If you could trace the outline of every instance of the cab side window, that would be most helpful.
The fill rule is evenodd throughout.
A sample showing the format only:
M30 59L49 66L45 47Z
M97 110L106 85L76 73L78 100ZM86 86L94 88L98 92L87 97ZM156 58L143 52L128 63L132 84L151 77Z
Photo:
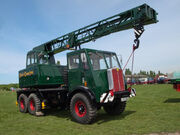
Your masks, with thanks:
M35 53L34 58L34 63L37 63L37 57Z
M34 54L31 54L31 64L34 64L35 62Z
M30 53L32 54L28 54L27 57L27 66L31 65L35 63L37 63L37 58L36 58L34 53Z
M71 56L68 58L69 68L70 69L75 69L79 68L79 55L75 55Z
M48 56L44 55L43 55L39 57L39 63L42 64L48 64Z
M29 54L27 57L27 65L30 65L31 63L31 58Z

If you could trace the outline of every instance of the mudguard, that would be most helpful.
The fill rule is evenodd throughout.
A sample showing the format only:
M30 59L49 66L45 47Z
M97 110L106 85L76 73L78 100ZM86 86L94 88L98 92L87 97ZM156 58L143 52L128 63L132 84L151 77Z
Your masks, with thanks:
M75 95L77 93L83 93L87 95L93 104L94 104L98 103L96 102L96 98L94 92L89 89L88 87L83 86L79 86L77 87L68 93L68 97L69 103L70 101L74 94Z

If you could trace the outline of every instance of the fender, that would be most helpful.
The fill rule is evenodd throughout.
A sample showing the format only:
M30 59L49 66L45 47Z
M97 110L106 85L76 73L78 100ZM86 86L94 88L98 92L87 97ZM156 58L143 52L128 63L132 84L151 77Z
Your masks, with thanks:
M79 92L84 93L90 98L90 99L93 104L94 104L98 103L96 102L96 98L94 92L89 89L88 87L83 86L79 86L77 87L68 93L68 97L69 103L70 101L74 94L75 95L77 93L81 93Z

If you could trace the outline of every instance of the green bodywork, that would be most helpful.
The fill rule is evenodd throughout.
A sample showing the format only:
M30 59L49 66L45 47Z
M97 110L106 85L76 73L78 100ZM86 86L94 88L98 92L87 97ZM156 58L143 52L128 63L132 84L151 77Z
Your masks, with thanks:
M115 61L117 61L117 68L121 68L117 57L115 53L111 52L95 50L91 49L82 49L77 51L73 51L67 54L67 58L68 78L68 90L71 91L75 90L78 86L85 86L85 82L87 82L87 87L94 92L95 95L98 102L100 99L100 95L109 90L107 75L107 69L113 67L109 67L105 58L105 55L114 56L115 56ZM54 63L55 64L40 64L38 59L37 62L28 66L27 67L26 69L19 71L19 83L21 88L42 88L59 87L62 85L66 85L64 82L62 72L63 74L63 69L67 66L61 66ZM90 55L97 54L101 54L101 59L106 63L102 64L104 69L94 69L92 65L91 60L89 56L90 53L93 53ZM70 67L70 58L75 57L73 56L78 56L76 57L78 60L78 66L72 69ZM81 54L84 54L85 59L86 58L85 64L82 60ZM32 56L32 51L31 54ZM85 66L86 63L86 68ZM32 73L30 74L27 73Z
M109 64L107 59L113 59L117 62L115 66L120 68L119 62L118 62L116 54L111 52L100 51L89 49L81 49L77 51L77 46L79 49L81 44L92 41L115 32L126 30L131 28L138 29L138 27L158 22L157 19L157 15L156 11L149 6L145 4L137 7L100 21L82 28L62 36L52 40L34 48L28 52L27 57L26 69L19 71L19 84L21 88L44 88L61 87L65 85L69 91L73 91L75 89L79 86L83 86L87 84L87 87L94 92L97 102L100 98L100 95L108 90L107 68L112 68L112 60ZM67 66L60 66L55 63L54 54L61 52L65 50L70 50L75 49L76 51L71 52L67 54ZM101 59L98 61L92 57L94 56ZM66 71L69 75L63 75ZM71 67L70 63L74 63ZM69 79L67 82L65 78Z
M63 65L62 67L57 65L51 65L39 64L35 64L31 66L30 66L23 70L19 71L19 83L21 88L34 87L43 87L47 86L51 87L55 87L61 84L63 84L62 71L61 73L59 69L63 68ZM33 72L33 74L31 75L27 75L28 72ZM26 74L26 75L25 75L21 77L20 74Z
M39 54L40 53L35 51L31 51L27 54L27 58L26 69L20 70L19 73L19 84L21 88L28 88L51 87L56 87L62 85L60 84L64 84L62 75L63 71L66 66L62 66L58 65L55 64L54 60L49 60L48 57L44 57L44 55L40 56L38 56ZM43 56L43 60L42 58ZM44 61L41 61L42 60Z

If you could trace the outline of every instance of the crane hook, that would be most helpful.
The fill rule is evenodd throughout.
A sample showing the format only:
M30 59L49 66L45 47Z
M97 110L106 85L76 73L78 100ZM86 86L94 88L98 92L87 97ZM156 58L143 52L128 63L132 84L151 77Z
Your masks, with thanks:
M134 50L138 49L140 42L140 40L139 39L135 39L134 42L136 44L133 44L133 50Z
M140 24L134 27L134 29L135 38L136 38L134 41L135 44L133 44L133 50L136 51L134 50L138 49L140 42L139 37L140 39L140 37L144 31L144 29L143 25Z

